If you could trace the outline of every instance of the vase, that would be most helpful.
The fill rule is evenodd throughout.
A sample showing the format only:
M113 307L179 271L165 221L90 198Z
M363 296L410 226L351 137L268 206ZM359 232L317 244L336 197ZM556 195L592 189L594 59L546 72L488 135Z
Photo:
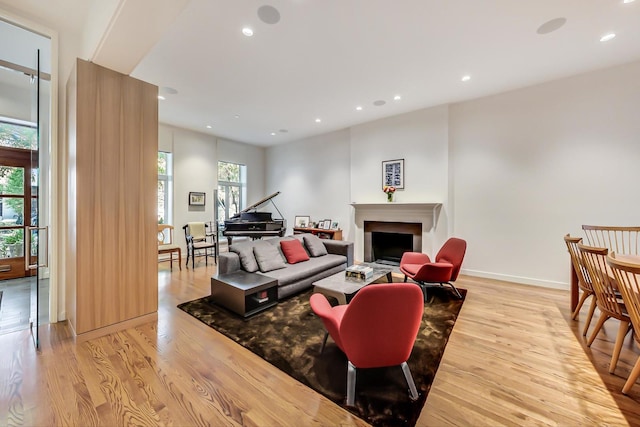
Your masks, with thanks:
M391 202L395 201L393 199L394 194L392 193L387 193L387 202Z

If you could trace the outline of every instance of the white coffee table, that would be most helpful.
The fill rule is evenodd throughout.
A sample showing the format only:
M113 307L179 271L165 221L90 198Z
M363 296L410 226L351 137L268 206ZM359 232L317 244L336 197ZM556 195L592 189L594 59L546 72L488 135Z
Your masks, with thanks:
M314 287L314 293L321 293L324 295L333 297L337 299L339 304L347 304L347 296L352 296L366 285L370 284L384 276L386 276L388 282L392 283L392 268L388 267L382 267L377 264L365 264L373 268L373 275L368 280L360 280L346 276L344 271L335 274L313 283Z

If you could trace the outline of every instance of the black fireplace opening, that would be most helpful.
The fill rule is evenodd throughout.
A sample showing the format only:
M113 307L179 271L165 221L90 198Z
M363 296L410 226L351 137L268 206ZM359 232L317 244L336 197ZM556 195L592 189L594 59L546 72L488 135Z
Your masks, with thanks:
M371 233L372 255L374 262L383 264L394 265L399 265L404 252L411 251L413 250L413 235L408 233L401 233L379 232L375 231Z

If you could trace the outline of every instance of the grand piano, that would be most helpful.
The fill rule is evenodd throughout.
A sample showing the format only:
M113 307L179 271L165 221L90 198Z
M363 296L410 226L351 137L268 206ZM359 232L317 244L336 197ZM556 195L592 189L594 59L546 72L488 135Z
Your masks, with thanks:
M246 208L231 218L225 221L225 228L222 234L226 237L229 245L231 245L233 237L241 236L250 237L255 240L267 236L284 236L286 229L286 222L272 199L281 193L278 191ZM280 216L280 219L272 219L272 212L258 212L258 209L268 202L271 202Z

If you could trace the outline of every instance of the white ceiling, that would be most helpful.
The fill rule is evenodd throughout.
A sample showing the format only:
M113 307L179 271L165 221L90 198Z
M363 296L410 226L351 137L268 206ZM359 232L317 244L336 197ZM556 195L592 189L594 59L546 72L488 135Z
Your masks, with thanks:
M133 76L160 86L174 88L179 92L160 102L160 118L162 122L234 140L261 145L273 145L348 127L353 125L426 107L466 100L640 59L640 0L627 4L619 0L336 0L191 0L134 70ZM259 19L257 10L267 3L280 12L280 22L268 25ZM566 18L566 24L556 31L541 36L535 31L545 22L558 17ZM29 0L27 4L40 4L31 13L45 15L52 2ZM256 34L249 38L240 33L244 26L251 26ZM617 34L613 40L603 43L598 40L609 31ZM139 32L144 32L144 18L140 18ZM387 101L384 106L373 106L376 100ZM471 75L471 81L461 82L462 75ZM79 23L67 23L74 29ZM402 100L392 100L397 93Z

